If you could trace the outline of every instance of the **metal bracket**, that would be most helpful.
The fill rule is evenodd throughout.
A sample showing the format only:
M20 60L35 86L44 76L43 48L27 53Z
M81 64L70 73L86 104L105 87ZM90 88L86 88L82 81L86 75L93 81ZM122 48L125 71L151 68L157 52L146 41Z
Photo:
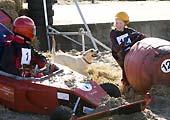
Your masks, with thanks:
M80 101L80 97L78 97L78 98L75 105L73 109L73 114L74 116L77 109L78 105Z
M50 45L49 32L48 27L48 23L47 10L46 0L43 0L44 13L45 17L45 24L46 30L46 34L48 45L48 46L49 52L51 47Z

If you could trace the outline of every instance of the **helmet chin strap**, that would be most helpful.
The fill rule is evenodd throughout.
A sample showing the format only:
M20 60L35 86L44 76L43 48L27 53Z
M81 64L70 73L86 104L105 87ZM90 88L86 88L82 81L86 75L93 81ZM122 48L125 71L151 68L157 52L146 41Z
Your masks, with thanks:
M16 36L17 36L24 40L26 42L24 43L30 44L31 44L31 43L30 39L24 36L17 33L16 32Z

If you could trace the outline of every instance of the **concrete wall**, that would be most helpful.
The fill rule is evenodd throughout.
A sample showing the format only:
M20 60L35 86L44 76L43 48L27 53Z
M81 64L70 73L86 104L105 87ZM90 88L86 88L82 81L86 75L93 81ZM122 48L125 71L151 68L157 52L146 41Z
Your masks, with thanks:
M133 22L130 26L136 29L141 32L145 33L148 37L157 37L168 40L170 41L170 21L148 21L146 22Z
M138 22L133 22L130 24L130 28L131 27L145 34L146 34L147 37L157 37L165 39L170 41L170 21L142 21ZM109 34L111 29L112 23L103 23L101 24L90 24L89 27L94 37L96 38L107 45L108 47L109 45ZM56 38L57 44L57 48L62 50L66 50L67 51L71 49L76 49L81 50L81 46L79 46L68 40L60 36L57 36ZM74 32L79 30L80 27L83 27L84 29L84 25L68 25L66 26L55 26L56 29L60 31L74 31ZM92 46L92 44L90 40L86 37L85 36L86 44L90 49ZM81 37L79 36L73 36L71 37L81 42Z

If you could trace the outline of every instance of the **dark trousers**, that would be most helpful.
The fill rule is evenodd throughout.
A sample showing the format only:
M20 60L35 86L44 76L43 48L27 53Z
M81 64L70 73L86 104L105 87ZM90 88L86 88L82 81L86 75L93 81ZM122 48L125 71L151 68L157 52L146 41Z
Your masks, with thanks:
M0 46L0 70L4 71L5 72L17 75L20 75L20 71L16 68L15 63L15 59L14 50L12 46L2 46L4 47Z
M125 57L128 52L128 51L125 52L123 51L120 52L116 55L118 55L118 59L116 60L120 67L121 67L122 71L122 80L121 80L123 84L129 85L129 82L128 82L124 68L124 63Z

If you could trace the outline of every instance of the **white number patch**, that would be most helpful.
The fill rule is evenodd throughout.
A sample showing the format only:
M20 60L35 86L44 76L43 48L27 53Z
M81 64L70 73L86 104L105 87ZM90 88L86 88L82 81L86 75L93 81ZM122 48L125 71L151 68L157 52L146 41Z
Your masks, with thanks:
M63 100L69 100L69 94L65 93L57 92L57 98Z
M21 62L22 66L24 64L29 65L31 60L31 49L26 48L22 48L22 53Z
M125 43L125 38L129 36L128 35L127 33L123 35L122 35L118 37L117 36L117 41L119 45L123 43L124 41ZM131 41L129 37L127 42L126 40L126 43L131 43Z
M163 61L161 65L161 70L165 73L169 73L170 71L170 59L167 59Z

